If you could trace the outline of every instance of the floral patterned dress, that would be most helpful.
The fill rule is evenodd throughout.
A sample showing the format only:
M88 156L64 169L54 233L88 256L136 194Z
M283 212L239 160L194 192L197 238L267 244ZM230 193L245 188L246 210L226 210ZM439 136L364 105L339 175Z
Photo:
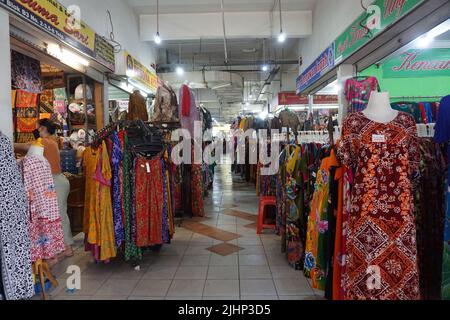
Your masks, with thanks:
M412 184L411 179L418 168L418 143L415 120L410 115L400 112L394 120L387 124L377 123L367 118L362 112L350 114L343 125L343 136L338 153L341 161L345 166L355 169L356 173L352 193L350 218L348 226L346 280L346 300L415 300L420 298L417 253Z
M324 158L318 171L313 199L311 205L311 209L308 221L308 225L306 241L305 260L304 272L306 276L311 278L314 289L325 290L327 277L327 266L329 254L327 246L330 231L329 228L328 206L330 205L329 199L330 185L330 168L338 164L334 151L332 149L329 157Z

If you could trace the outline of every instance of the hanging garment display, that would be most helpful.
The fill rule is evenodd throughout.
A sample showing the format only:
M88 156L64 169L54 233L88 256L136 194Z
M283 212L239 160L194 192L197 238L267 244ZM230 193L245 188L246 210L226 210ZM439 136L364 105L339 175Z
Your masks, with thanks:
M104 203L109 207L108 201L112 203L112 220L101 222L110 226L115 240L115 248L124 252L125 261L138 264L142 259L145 249L170 243L174 233L174 181L173 176L175 171L171 162L171 145L167 143L159 129L140 121L123 121L108 126L97 133L90 148L86 150L85 157L89 157L89 152L93 155L98 153L97 157L85 164L88 172L102 172L98 165L105 166L98 157L100 153L106 152L103 158L111 158L111 165L112 173L99 178L98 174L88 179L94 184L100 181L104 187L109 186L108 180L112 180L112 193L106 198L101 197L98 201L100 207ZM90 248L102 253L102 249L99 245Z
M160 157L155 157L154 159L148 160L139 156L136 160L135 172L136 170L136 221L138 221L137 228L137 239L136 243L138 247L147 247L155 245L159 245L163 243L163 231L162 227L163 221L163 209L164 195L161 191L163 190L163 181Z
M148 121L149 118L148 115L146 104L146 100L139 91L135 91L130 95L129 104L127 118L127 120L134 121L132 120L137 120Z
M443 260L442 289L441 288L442 299L446 300L450 300L450 167L448 170L447 186L448 186L446 197L446 202L447 202L445 215ZM448 153L447 161L450 161L450 95L442 98L440 105L436 123L434 140L438 143L443 143L447 145Z
M182 117L189 117L191 113L191 108L192 104L191 97L191 93L189 88L187 85L183 85L180 90L181 111L181 113Z
M32 274L31 247L29 232L29 220L27 206L27 198L10 140L0 132L0 248L1 276L5 300L18 300L31 298L34 294L34 290Z
M288 128L294 132L296 134L300 125L300 121L298 115L293 112L286 109L280 112L279 117L281 124L283 128Z
M377 123L369 119L361 112L350 114L344 123L342 141L339 150L339 158L345 166L357 169L352 194L351 214L348 226L346 280L346 299L350 300L361 299L388 300L407 299L416 300L420 298L418 270L415 220L414 215L413 192L411 178L418 168L419 155L415 121L410 115L400 112L394 120L387 124Z
M442 173L446 171L447 164L440 146L429 139L423 138L419 139L420 149L420 175L415 182L415 208L417 232L417 241L421 298L424 300L440 300L441 295L442 267L443 262L442 260L444 229L445 205L445 177Z
M27 92L36 94L41 93L43 89L41 73L41 68L40 61L29 57L22 54L11 49L11 68L12 86L14 89L18 89L23 90Z
M195 97L191 89L187 86L183 86L180 90L180 99L182 107L180 111L180 117L182 129L186 129L190 133L191 137L189 138L194 139L194 132L195 122L200 120L200 115L199 111L196 106L196 102Z
M311 205L311 209L308 221L308 226L306 239L305 260L305 266L304 270L306 276L311 278L312 282L313 288L321 290L325 290L326 283L328 272L328 258L330 254L327 245L330 235L330 212L329 208L330 204L330 182L335 178L331 173L331 168L339 166L338 165L334 150L322 150L328 154L322 161L320 168L317 173L315 192L313 198Z
M86 179L86 189L84 219L83 225L86 237L87 249L93 250L96 261L107 261L116 256L116 250L114 233L113 214L111 198L111 182L112 176L109 158L104 141L102 145L97 151L90 147L86 148L83 157L83 161Z
M40 260L47 260L55 258L60 253L65 251L64 235L61 222L58 205L57 196L49 163L44 157L28 155L22 160L20 165L23 175L24 186L28 196L28 206L30 221L31 257L33 262Z
M352 113L362 111L366 108L370 98L373 91L379 91L379 87L378 80L374 77L361 77L364 79L356 78L352 78L346 81L345 88L345 94L348 104L348 114Z
M164 84L165 85L159 86L156 94L154 110L152 118L152 121L157 122L179 122L179 107L176 95L172 88L168 85Z

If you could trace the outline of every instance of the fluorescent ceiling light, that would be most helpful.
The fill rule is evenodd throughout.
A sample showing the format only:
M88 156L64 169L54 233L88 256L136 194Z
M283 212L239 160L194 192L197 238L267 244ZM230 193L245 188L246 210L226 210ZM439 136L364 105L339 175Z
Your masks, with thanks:
M141 90L140 91L141 95L146 98L148 97L148 94L145 92Z
M419 48L424 48L429 47L436 37L440 36L440 35L445 33L450 30L450 19L448 19L448 20L439 25L417 39L416 38L416 43Z
M229 87L233 85L230 83L226 83L228 84L224 84L213 87L212 90L217 90L223 88Z
M74 53L66 49L62 49L62 55L61 60L64 61L74 61L84 66L89 66L89 61Z
M89 61L71 51L64 48L62 48L57 44L52 43L47 46L47 52L51 55L55 57L65 64L69 65L70 66L77 65L81 65L87 67L89 66Z
M418 39L417 40L417 46L420 48L425 48L429 47L432 42L434 41L434 37L428 35L424 35L426 36L423 36Z

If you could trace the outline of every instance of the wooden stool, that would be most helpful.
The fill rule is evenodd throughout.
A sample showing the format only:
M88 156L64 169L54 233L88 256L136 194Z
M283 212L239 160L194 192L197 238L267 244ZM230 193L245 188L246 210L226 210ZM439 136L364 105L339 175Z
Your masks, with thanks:
M57 287L58 286L58 282L57 281L53 276L47 263L41 260L39 260L34 263L33 264L32 269L33 267L33 274L37 276L41 285L41 295L43 300L47 300L47 296L45 290L45 279L48 279L51 283L53 287Z
M257 228L257 234L262 234L262 230L265 229L270 229L275 230L277 225L273 224L265 224L265 217L267 210L268 207L276 207L276 197L268 196L264 197L260 198L259 206L259 210Z

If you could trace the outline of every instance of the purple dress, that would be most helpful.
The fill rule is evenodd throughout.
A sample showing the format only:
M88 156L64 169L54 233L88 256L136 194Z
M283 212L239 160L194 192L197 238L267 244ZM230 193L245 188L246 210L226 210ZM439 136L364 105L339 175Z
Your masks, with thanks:
M120 183L120 164L123 159L122 147L117 133L112 134L112 139L113 145L111 155L111 161L113 177L113 181L112 185L113 189L113 215L114 225L116 244L117 247L120 247L124 241L124 228L122 216L122 201Z

